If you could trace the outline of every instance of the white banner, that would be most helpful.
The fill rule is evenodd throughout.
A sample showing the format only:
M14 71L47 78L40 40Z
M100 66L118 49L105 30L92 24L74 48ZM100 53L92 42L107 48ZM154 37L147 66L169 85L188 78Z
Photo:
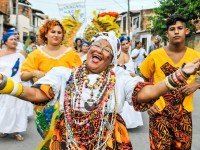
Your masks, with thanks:
M83 22L85 21L85 1L83 0L78 0L80 1L66 3L60 4L58 4L59 14L60 12L61 17L68 16L73 16L76 10L80 10L80 14L79 19L78 21Z

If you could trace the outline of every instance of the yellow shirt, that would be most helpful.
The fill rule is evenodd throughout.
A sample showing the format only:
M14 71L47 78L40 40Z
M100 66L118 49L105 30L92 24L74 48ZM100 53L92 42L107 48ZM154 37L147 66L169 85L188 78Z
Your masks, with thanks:
M38 49L29 54L28 56L22 65L21 70L21 72L30 72L36 70L42 71L46 73L54 67L59 66L63 66L69 68L74 68L79 66L83 63L82 62L79 55L74 51L70 49L72 48L68 48L65 53L57 57L54 57L50 56L44 52L40 49Z
M164 49L165 48L159 48L148 55L141 65L140 68L140 70L144 77L148 79L153 77L153 82L154 84L164 79L165 79L166 75L168 75L167 72L169 71L170 67L179 68L183 63L187 63L192 61L196 58L200 58L200 53L188 47L184 55L181 60L177 63L175 64L167 54ZM184 108L189 112L191 112L194 108L192 101L193 99L193 94L192 94L184 98L183 104ZM165 106L165 101L163 97L162 96L154 103L161 109L159 110L163 110ZM194 82L196 77L195 75L191 75L189 79L187 81L188 84L190 84Z

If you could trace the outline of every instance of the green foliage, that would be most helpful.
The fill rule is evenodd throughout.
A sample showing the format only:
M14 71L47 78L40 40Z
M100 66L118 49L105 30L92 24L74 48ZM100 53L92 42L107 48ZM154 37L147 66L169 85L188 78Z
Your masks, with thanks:
M30 34L28 34L28 36L25 42L25 46L24 44L23 50L26 51L26 50L29 45L31 38Z
M200 11L200 0L158 0L160 6L154 9L156 16L152 16L147 18L152 21L153 25L150 29L150 26L148 29L151 34L156 35L160 35L166 43L167 39L165 35L166 31L166 29L165 20L170 16L174 14L181 14L187 20L187 26L190 30L191 31L189 35L187 36L190 36L194 34L195 32L195 28L191 21L199 18L200 16L199 9Z

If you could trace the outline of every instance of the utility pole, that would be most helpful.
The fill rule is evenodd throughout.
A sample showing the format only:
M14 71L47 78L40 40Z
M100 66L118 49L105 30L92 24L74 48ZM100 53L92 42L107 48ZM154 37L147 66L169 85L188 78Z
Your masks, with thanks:
M130 38L130 0L128 0L128 7L127 18L128 18L127 20L128 24L127 22L128 30L128 35Z
M16 28L18 28L18 11L19 13L18 8L18 0L16 0Z

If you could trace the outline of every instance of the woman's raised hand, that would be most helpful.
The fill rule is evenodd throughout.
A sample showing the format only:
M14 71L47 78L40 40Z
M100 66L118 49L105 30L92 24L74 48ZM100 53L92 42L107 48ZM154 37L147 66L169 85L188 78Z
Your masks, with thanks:
M200 68L200 59L198 58L194 60L193 61L188 63L182 67L182 71L188 75L191 75L197 73L198 70L199 72Z

